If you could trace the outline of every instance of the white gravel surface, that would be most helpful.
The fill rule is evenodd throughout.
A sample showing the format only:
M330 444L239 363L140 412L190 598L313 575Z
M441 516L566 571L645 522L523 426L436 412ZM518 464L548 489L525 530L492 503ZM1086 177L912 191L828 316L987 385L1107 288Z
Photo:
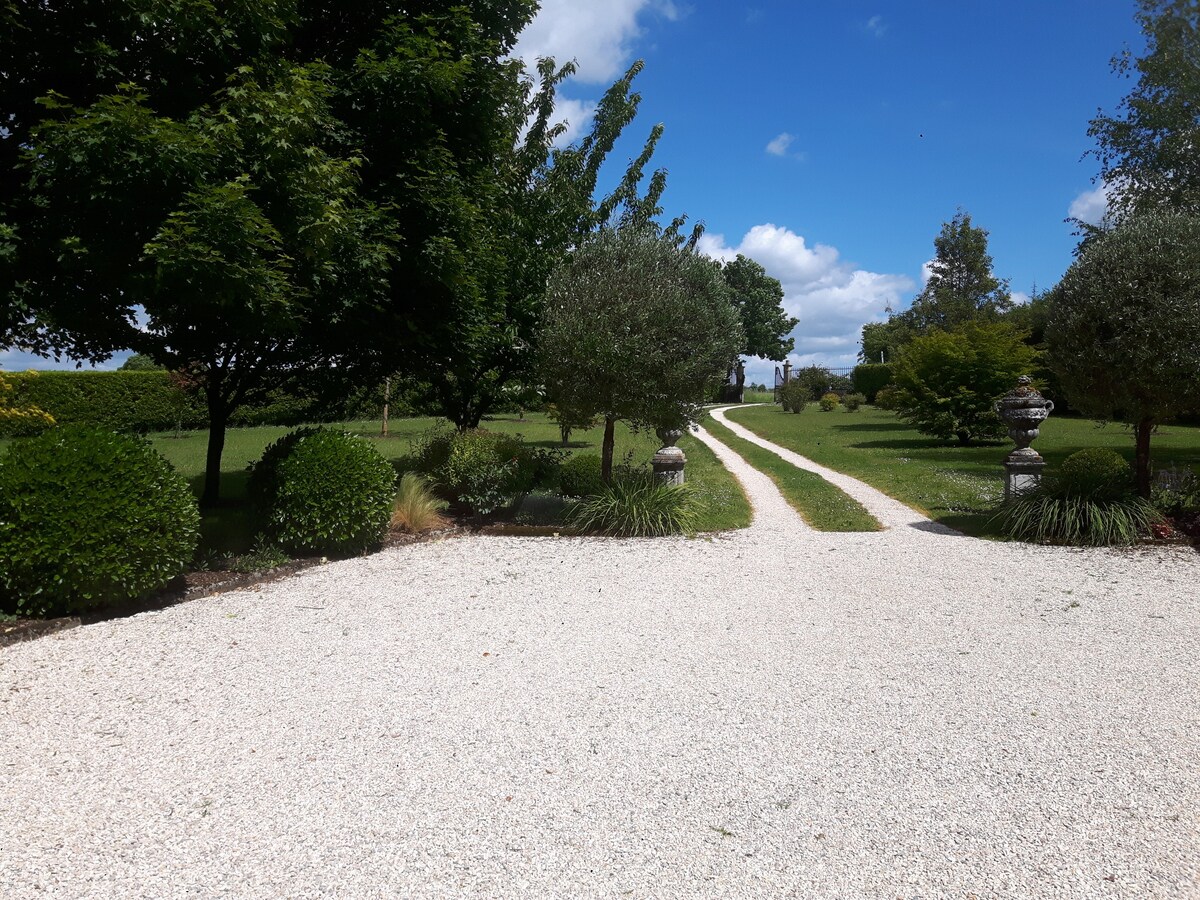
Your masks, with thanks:
M750 530L710 539L632 540L472 537L415 545L309 570L291 579L0 649L0 897L414 897L1179 898L1200 896L1200 601L1200 558L1193 551L1074 551L988 543L902 524L877 534L822 534L805 529L768 482L743 473L759 514Z

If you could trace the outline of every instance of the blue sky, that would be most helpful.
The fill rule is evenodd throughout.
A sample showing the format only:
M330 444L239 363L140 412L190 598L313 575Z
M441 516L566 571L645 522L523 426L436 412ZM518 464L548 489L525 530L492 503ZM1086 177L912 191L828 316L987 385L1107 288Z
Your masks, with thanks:
M917 292L938 230L960 207L989 232L996 273L1022 294L1053 285L1069 265L1075 240L1064 220L1073 210L1095 218L1104 206L1091 179L1096 170L1086 126L1099 107L1113 111L1130 86L1110 71L1109 59L1126 45L1141 50L1132 0L938 0L755 2L748 6L713 0L548 0L515 51L530 61L540 55L577 59L580 73L564 88L560 112L576 133L585 127L590 106L633 59L644 58L641 113L610 160L614 178L656 121L667 127L654 161L669 170L666 215L682 212L707 224L703 250L718 257L743 251L784 283L789 311L801 318L793 362L852 365L862 323L883 318L886 305L903 309ZM54 363L0 352L3 368L54 367ZM769 380L773 366L753 361L748 372L753 380Z
M942 0L754 2L749 6L711 0L606 0L548 0L518 51L529 58L543 52L580 59L580 77L566 87L565 116L580 122L581 103L595 99L628 60L647 60L638 84L644 98L640 117L612 160L617 164L633 154L653 122L667 126L655 160L670 171L665 205L669 216L682 211L707 223L706 251L720 256L745 251L784 283L789 310L800 317L795 363L853 364L861 323L881 318L888 303L903 309L922 285L922 266L933 254L933 238L960 207L989 232L996 273L1022 294L1052 286L1067 268L1076 241L1064 220L1073 209L1093 218L1103 210L1094 186L1095 159L1080 159L1089 148L1088 121L1100 107L1113 111L1130 86L1111 72L1109 61L1123 47L1142 48L1132 0ZM771 365L751 364L752 378L770 377Z

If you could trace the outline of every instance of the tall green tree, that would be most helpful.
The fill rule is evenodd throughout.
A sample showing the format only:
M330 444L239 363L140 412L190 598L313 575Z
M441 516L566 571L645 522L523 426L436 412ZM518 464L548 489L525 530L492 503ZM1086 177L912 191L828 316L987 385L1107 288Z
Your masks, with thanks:
M204 385L212 425L205 499L217 499L224 424L235 406L288 379L360 380L454 356L462 335L481 318L486 294L476 272L496 252L487 227L506 182L496 170L501 148L510 149L512 103L521 67L507 55L537 6L530 0L468 5L374 0L351 5L291 0L213 4L173 0L87 0L78 4L17 4L13 29L2 29L0 92L6 135L0 141L6 191L0 213L0 276L4 278L6 320L29 327L21 303L38 316L39 335L74 355L98 360L127 347L194 374Z
M915 333L924 334L935 328L949 330L971 321L994 319L1012 307L1012 301L1007 282L996 278L992 270L992 260L987 247L988 231L972 226L970 215L960 210L951 221L945 223L934 241L935 257L930 264L930 276L924 288L904 314L905 320Z
M640 155L629 163L621 179L609 193L596 197L598 179L615 142L635 117L642 97L631 86L644 65L638 60L604 94L587 134L573 145L557 148L566 126L553 121L557 86L575 70L571 64L558 68L551 59L540 60L537 84L524 77L514 98L502 109L508 134L497 148L498 189L480 198L488 212L481 220L468 276L457 287L479 297L456 328L457 339L452 352L427 359L427 376L445 414L461 428L472 428L502 398L536 381L534 369L547 278L573 246L595 230L624 223L643 227L661 212L658 203L665 186L665 171L658 170L645 179L645 172L662 132L661 124L652 128Z
M1053 290L1047 333L1051 364L1073 406L1096 417L1130 422L1134 430L1138 491L1148 498L1151 484L1151 436L1157 424L1182 413L1200 409L1200 369L1197 365L1197 349L1200 345L1200 218L1166 210L1132 215L1113 230L1091 241Z
M778 361L782 360L794 349L795 341L789 335L799 322L797 318L788 316L783 307L784 291L779 281L768 274L762 265L738 253L735 259L724 263L723 274L730 298L739 317L745 339L740 355Z
M1112 58L1113 69L1120 77L1137 79L1114 113L1101 113L1091 120L1088 133L1097 143L1093 153L1100 162L1100 180L1107 186L1110 218L1116 223L1135 213L1163 207L1200 214L1200 64L1200 7L1192 0L1137 0L1136 19L1147 41L1145 55L1135 58L1128 49Z
M707 393L719 383L745 341L736 311L729 303L719 263L680 247L674 239L649 228L604 229L582 242L550 279L541 348L541 371L548 390L560 409L581 417L601 416L606 426L602 445L602 472L606 481L611 480L615 422L623 419L642 427L682 427L696 419Z

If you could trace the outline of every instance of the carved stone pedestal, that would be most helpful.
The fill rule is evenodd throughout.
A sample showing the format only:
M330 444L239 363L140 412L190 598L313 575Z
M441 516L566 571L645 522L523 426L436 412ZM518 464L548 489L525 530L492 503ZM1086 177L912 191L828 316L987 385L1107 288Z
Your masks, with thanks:
M686 457L683 451L673 444L683 435L681 431L670 429L658 429L656 434L664 444L655 454L651 461L652 470L656 480L667 485L678 486L685 484L685 473Z
M1034 451L1029 450L1026 455L1022 455L1022 451L1015 451L1006 458L1004 464L1004 495L1005 499L1036 487L1040 481L1046 464L1039 454Z

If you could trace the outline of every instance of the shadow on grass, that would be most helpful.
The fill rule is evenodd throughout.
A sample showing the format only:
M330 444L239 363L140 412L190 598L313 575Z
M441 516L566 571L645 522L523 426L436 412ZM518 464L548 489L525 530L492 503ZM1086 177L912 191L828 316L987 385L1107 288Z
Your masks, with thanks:
M866 432L911 431L911 427L903 422L887 423L876 423L862 422L864 423L836 424L830 427L835 430L856 432L861 431Z
M847 445L855 449L880 449L936 451L941 454L951 455L957 453L969 453L981 449L1001 448L1012 445L1005 441L976 441L969 445L949 444L930 438L923 439L865 441Z

